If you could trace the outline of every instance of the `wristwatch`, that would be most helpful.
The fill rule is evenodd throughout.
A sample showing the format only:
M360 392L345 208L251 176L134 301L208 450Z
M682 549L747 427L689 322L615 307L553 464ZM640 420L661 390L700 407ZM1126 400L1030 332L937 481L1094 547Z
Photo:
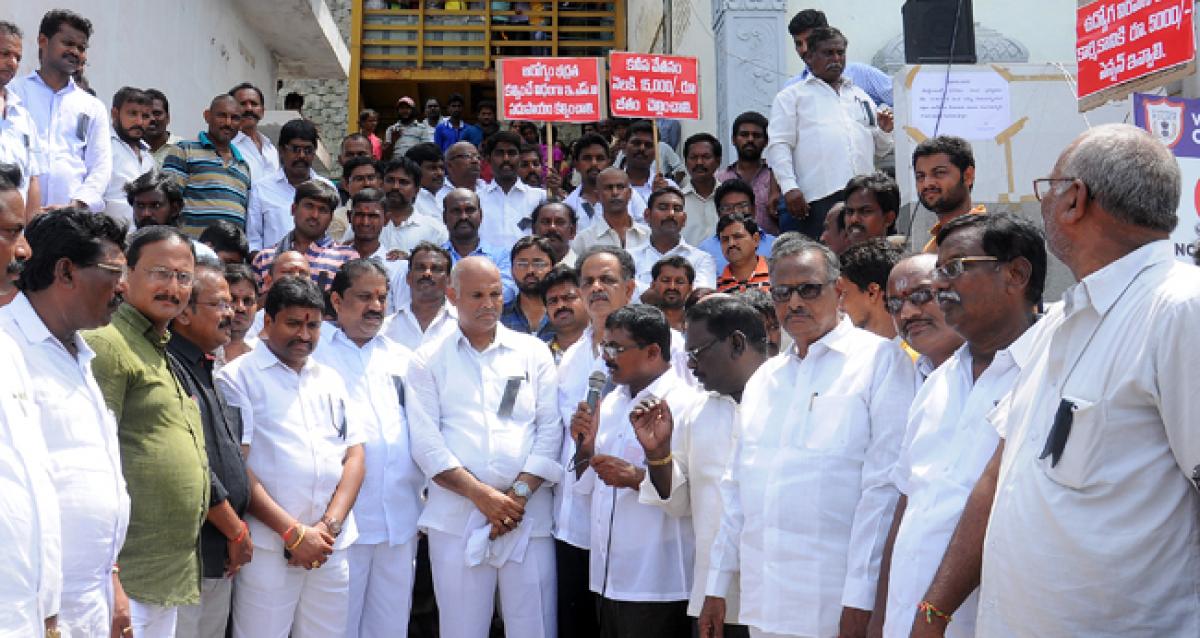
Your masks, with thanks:
M514 482L511 488L515 495L524 499L528 500L532 493L532 490L528 484L521 480L519 480Z
M336 539L342 531L342 522L328 516L322 518L322 522L326 525L331 535Z

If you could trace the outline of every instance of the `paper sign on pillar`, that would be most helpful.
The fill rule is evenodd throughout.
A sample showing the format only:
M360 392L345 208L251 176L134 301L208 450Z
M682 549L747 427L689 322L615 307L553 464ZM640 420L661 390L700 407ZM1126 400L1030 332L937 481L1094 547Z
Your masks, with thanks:
M1171 150L1177 159L1181 171L1182 191L1177 213L1179 222L1170 237L1176 258L1192 264L1195 251L1195 244L1200 235L1200 99L1190 99L1134 93L1133 107L1135 124L1147 130Z

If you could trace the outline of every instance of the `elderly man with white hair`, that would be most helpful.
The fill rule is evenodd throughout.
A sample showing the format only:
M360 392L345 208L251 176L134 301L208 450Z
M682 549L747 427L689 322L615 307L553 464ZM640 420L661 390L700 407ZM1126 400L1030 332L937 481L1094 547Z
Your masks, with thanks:
M562 432L556 400L557 378L553 358L543 343L534 336L517 333L498 323L504 302L500 270L486 256L463 257L452 269L448 298L458 310L458 329L419 348L410 364L407 407L413 458L431 482L426 507L417 524L429 535L430 560L439 610L441 636L448 638L476 638L487 634L498 588L506 634L531 638L554 638L557 633L551 484L563 473L557 460Z
M943 560L914 620L914 636L943 636L955 610L978 585L981 594L976 636L1200 636L1200 442L1195 421L1200 401L1193 378L1200 341L1200 270L1175 260L1170 233L1176 225L1182 178L1173 155L1144 130L1119 124L1090 128L1065 149L1048 176L1035 181L1050 250L1079 279L1031 330L1033 358L1022 369L1011 394L988 416L1003 440L971 494Z

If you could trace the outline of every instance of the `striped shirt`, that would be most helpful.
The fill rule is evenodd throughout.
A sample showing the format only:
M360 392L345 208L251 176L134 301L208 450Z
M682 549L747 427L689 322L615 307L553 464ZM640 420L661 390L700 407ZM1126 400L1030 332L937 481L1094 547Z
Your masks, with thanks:
M769 271L766 259L760 255L754 270L747 280L739 280L732 274L731 266L727 265L717 279L717 291L730 293L759 288L769 293L770 288Z
M227 162L221 157L205 132L200 132L197 140L180 141L176 147L169 150L162 163L162 171L174 176L182 182L184 187L183 230L193 237L198 237L202 231L217 220L225 220L245 229L250 186L250 169L239 150L231 144L232 159Z
M342 265L351 260L360 257L352 245L338 245L327 235L321 239L310 244L304 253L309 266L311 279L327 291L334 277ZM257 276L260 288L263 286L265 277L273 264L277 253L295 249L292 245L293 233L289 232L279 244L265 248L256 255L251 265Z

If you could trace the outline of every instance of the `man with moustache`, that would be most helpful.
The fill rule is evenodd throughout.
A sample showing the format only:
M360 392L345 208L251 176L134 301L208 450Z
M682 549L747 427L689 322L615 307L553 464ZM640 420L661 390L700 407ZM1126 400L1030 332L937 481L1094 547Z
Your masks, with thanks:
M388 302L388 323L384 332L389 338L414 351L427 342L435 340L452 331L457 324L457 314L453 305L446 303L446 291L453 262L449 251L432 243L420 242L413 250L409 258L405 280L409 293L407 300L399 294L390 294Z
M616 310L606 318L601 350L615 388L594 411L583 401L578 402L571 421L571 435L578 443L574 490L589 514L589 589L599 597L598 611L600 634L604 638L632 635L647 635L680 638L690 636L690 624L686 615L694 553L694 542L691 516L686 512L674 517L656 506L640 502L640 486L650 468L668 465L673 457L671 444L650 446L659 456L645 454L632 425L648 418L669 418L662 411L671 412L682 430L695 424L682 420L702 398L671 366L672 332L662 312L651 306L636 304ZM662 403L647 403L656 398Z
M227 363L248 352L256 346L259 340L257 334L251 334L250 330L257 314L259 292L257 279L248 265L238 263L225 265L225 277L230 292L232 311L229 329L230 341L222 347L221 363ZM280 259L275 264L281 264Z
M152 168L131 181L125 183L123 189L125 200L133 216L133 222L136 229L154 225L163 225L177 227L181 226L183 202L182 189L175 180L159 170ZM198 258L207 258L216 260L218 256L210 247L198 240L192 239L193 249Z
M443 203L445 197L456 188L461 188L475 192L481 192L486 183L480 179L481 171L481 158L479 149L474 145L468 142L457 142L445 151L445 165L446 177L440 189L435 195L435 199L439 204Z
M387 222L379 237L389 259L406 259L418 243L427 242L439 245L448 240L448 233L442 220L417 213L414 203L420 190L421 170L419 165L406 157L400 157L391 161L384 167L383 184L384 199L383 204Z
M854 326L885 338L896 340L898 344L896 326L887 310L886 299L886 287L889 274L901 257L902 251L882 238L874 238L850 246L839 258L841 265L841 276L840 281L842 293L841 308Z
M30 219L41 207L40 187L37 176L41 173L41 139L37 134L36 124L16 93L8 88L15 76L22 58L22 31L14 23L0 20L0 163L13 164L18 170L18 178L15 183L24 202L22 211L25 219Z
M649 244L650 229L633 216L631 202L635 192L630 186L630 180L624 171L618 168L610 167L602 170L597 177L597 188L600 192L603 204L603 214L593 219L586 228L578 233L572 243L572 249L581 255L593 246L602 245L617 246L632 252Z
M733 122L731 142L737 153L737 159L716 173L716 179L722 182L738 179L750 185L753 189L755 203L754 218L760 229L772 235L779 235L777 202L780 196L779 187L773 173L762 156L768 141L768 119L756 111L747 111L737 116Z
M182 139L170 132L169 127L171 121L168 98L161 90L150 88L144 91L150 101L147 124L145 128L144 139L148 145L157 167L161 169L162 163L171 146L175 145Z
M445 160L441 150L437 145L430 142L413 145L406 153L405 157L417 163L421 170L420 189L413 203L416 212L440 220L442 211L440 199L436 196L441 192L445 182Z
M685 332L685 303L694 288L696 272L691 263L679 255L675 255L659 259L651 269L651 280L648 292L642 295L656 300L652 303L662 311L672 329L681 333Z
M1096 636L1191 635L1200 630L1197 562L1200 557L1200 499L1196 491L1200 453L1194 433L1197 395L1188 375L1198 346L1195 327L1200 305L1200 282L1193 265L1177 262L1169 236L1176 226L1182 175L1168 148L1146 131L1126 124L1109 124L1086 130L1065 149L1047 177L1034 181L1050 250L1080 282L1064 292L1062 305L1052 306L1031 331L1033 359L1020 371L1011 393L988 418L1003 439L971 494L944 557L922 602L950 616L978 584L980 601L977 636L1078 635ZM913 621L913 636L943 635L950 619L933 614ZM972 263L968 269L1005 269L1004 263ZM939 240L939 259L949 275L960 270L942 257Z
M380 242L380 236L386 220L383 208L384 193L371 187L357 192L351 200L351 230L354 236L348 244L357 254L359 258L373 259L389 273L389 281L398 274L400 262L388 259L387 251Z
M331 287L330 302L337 313L336 328L324 334L314 358L338 372L345 383L349 401L367 413L362 421L365 474L353 511L359 537L348 549L349 577L349 610L345 630L336 634L349 637L389 635L406 636L414 579L414 561L418 545L417 522L422 506L423 475L411 456L408 424L405 411L410 350L383 335L390 276L377 261L357 258L341 267Z
M208 129L199 133L197 141L185 140L169 150L163 161L162 170L176 178L184 186L184 219L185 231L196 237L209 225L218 220L228 221L245 230L251 179L250 168L238 149L231 145L241 117L236 100L225 93L213 98L204 116Z
M1041 301L1047 262L1044 237L1034 224L1012 214L960 217L944 226L933 285L947 324L965 338L965 344L927 378L913 402L900 455L891 476L900 493L882 563L877 600L888 602L877 607L871 621L887 635L909 637L915 612L938 566L972 489L998 445L1000 436L987 420L987 413L1009 393L1017 377L1033 355L1030 340L1022 337L1035 322L1030 308ZM959 621L949 627L948 636L973 636L978 600L973 594L958 610ZM967 266L972 255L996 257L996 268Z
M351 227L350 201L354 195L364 189L380 189L382 180L382 164L368 156L351 158L342 167L342 178L337 185L342 203L333 211L333 217L328 230L329 235L337 241L344 243L351 241L353 234Z
M573 268L561 264L554 267L542 281L541 293L554 335L548 343L556 364L560 364L565 351L580 339L588 325L589 320L579 287L578 273Z
M921 253L903 259L893 267L888 277L885 305L895 324L898 335L904 340L904 344L920 355L915 360L919 377L923 380L950 357L963 343L962 337L947 325L945 318L939 305L936 301L933 283L937 259L936 255Z
M251 178L256 182L276 174L281 167L279 153L272 141L257 128L265 113L265 103L262 91L250 83L242 83L230 89L229 94L236 101L239 118L237 124L239 129L232 141L248 164Z
M274 245L294 228L292 209L296 196L296 188L299 184L310 181L317 181L328 185L334 189L333 184L312 169L312 161L315 156L318 140L317 130L312 122L302 119L295 119L284 124L280 131L278 144L280 168L274 174L257 176L250 194L247 216L246 230L251 249L255 251Z
M345 206L352 194L349 190L350 173L349 166L350 162L360 158L375 161L372 142L366 135L360 132L353 132L342 139L339 153L336 159L338 164L342 168L341 179L334 182L339 194L341 205ZM336 224L337 219L335 216L335 226L340 228L340 224Z
M961 215L986 213L984 205L972 206L971 193L975 179L975 162L971 146L966 140L955 136L943 135L922 141L914 150L912 158L918 196L922 205L937 216L937 222L930 228L930 237L924 248L924 252L937 253L936 237L944 224Z
M536 188L545 188L548 194L561 199L563 195L561 187L562 183L561 175L556 171L551 171L547 173L542 161L540 150L537 146L522 142L520 149L517 170L518 179L528 186ZM551 177L558 174L557 178Z
M76 206L102 213L104 206L104 192L109 183L112 167L111 133L107 111L100 101L78 86L73 76L82 69L92 31L92 22L72 11L57 9L43 14L38 33L38 69L26 76L7 83L6 94L15 94L28 112L35 126L34 134L42 144L43 156L37 167L41 172L37 177L40 207Z
M719 530L722 513L720 481L738 430L739 404L747 381L768 357L766 331L756 309L729 295L710 295L691 308L686 315L689 328L686 339L689 367L708 393L691 414L683 414L682 422L690 425L676 430L670 408L657 398L647 398L634 411L634 431L647 459L671 459L667 463L649 466L639 488L639 502L656 505L672 516L692 516L696 540L696 551L687 614L698 619L702 607L711 549ZM749 638L747 627L738 624L738 588L733 584L727 601L723 635L729 638Z
M770 275L767 261L761 254L762 235L754 221L746 213L735 213L721 219L718 225L717 236L721 243L723 252L728 262L716 281L717 292L738 292L755 289L770 290Z
M785 207L780 216L780 229L799 231L814 239L820 236L828 209L841 198L841 188L850 177L872 171L875 158L881 157L892 149L893 116L888 109L876 111L877 104L860 88L843 75L847 40L839 30L826 26L812 29L807 38L803 57L810 75L784 89L774 98L770 120L771 138L765 152L783 193Z
M511 258L513 277L518 289L519 293L513 300L505 304L500 319L503 325L513 331L536 336L543 341L549 342L554 336L554 330L542 295L543 279L555 265L548 240L533 235L518 239L511 251Z
M741 432L722 481L723 511L721 529L714 544L700 627L715 627L725 616L725 599L735 574L740 578L741 607L739 621L751 627L751 636L864 636L875 602L878 562L885 539L884 530L898 495L888 476L904 435L904 418L918 385L911 361L896 344L854 326L838 310L840 284L837 258L828 248L801 235L788 233L775 243L770 264L771 292L783 328L794 340L792 348L766 362L747 383L742 399ZM821 578L794 578L799 573L819 574Z
M559 265L575 266L576 255L571 248L571 243L575 236L579 218L573 208L562 202L547 200L539 204L531 213L534 235L545 238L550 244L552 261Z
M534 337L513 332L499 323L503 295L500 271L485 257L467 257L453 267L449 294L458 311L458 328L438 341L419 348L410 367L407 388L412 390L406 405L412 433L412 457L430 480L428 501L419 523L429 536L429 554L439 611L441 635L447 638L477 637L487 634L498 590L505 631L513 636L548 637L556 635L552 498L548 486L560 478L563 468L556 462L563 432L555 405L557 377L549 351ZM479 401L462 401L463 396L480 397Z
M431 97L425 102L424 107L423 120L431 129L435 129L445 118L441 115L441 107L439 101L435 98Z
M471 256L484 256L491 260L501 272L506 302L516 297L517 290L511 274L511 258L509 252L492 245L484 243L479 233L482 222L482 212L478 193L465 188L456 188L446 195L443 201L443 220L449 231L449 239L443 246L450 254L454 263Z
M451 95L447 101L447 117L435 126L434 133L434 142L449 156L449 149L453 144L465 142L478 149L483 141L482 133L479 128L463 120L464 100L462 95L456 93Z
M579 138L572 146L572 156L573 168L580 176L580 183L563 201L578 215L577 230L582 231L589 227L603 210L604 196L599 187L597 180L600 173L611 165L611 151L605 137L592 133ZM629 212L636 219L642 219L646 201L635 192L628 202Z
M850 245L846 235L845 220L845 202L839 202L832 207L827 215L819 241L829 247L835 254L840 255Z
M254 540L255 559L240 570L232 605L232 634L235 638L342 635L346 631L349 605L348 549L358 537L352 511L364 477L364 407L351 401L339 372L310 357L320 337L325 301L321 289L308 278L285 277L275 282L267 296L263 345L221 369L216 380L230 404L240 408L246 425L242 440L247 467L260 482L253 486L249 509L249 534Z
M404 157L409 148L419 143L432 143L434 129L422 120L416 118L415 101L409 96L402 96L397 102L397 122L385 130L383 152L383 157L394 160Z
M651 286L654 279L651 272L654 266L664 258L679 256L688 261L694 269L694 284L698 287L714 288L716 284L715 264L709 255L689 244L682 235L688 224L689 217L685 209L686 195L677 188L668 187L651 193L645 218L650 228L649 241L642 247L630 250L637 266L637 279L642 285Z
M19 292L15 284L23 264L30 257L30 246L24 235L25 227L25 208L19 190L19 168L13 164L0 164L0 264L4 269L4 274L0 278L0 306L4 306L13 300Z
M338 244L326 233L338 200L335 188L326 180L309 180L298 184L291 204L292 228L273 245L260 250L251 264L260 277L270 269L276 255L290 251L301 252L308 263L310 277L324 289L328 288L340 265L358 256L352 247Z
M739 179L730 179L721 183L713 197L717 208L719 228L722 219L738 214L748 216L752 222L755 218L753 212L756 208L757 196L753 188L750 184ZM697 247L712 256L718 273L730 263L724 253L724 248L718 231L703 241ZM761 257L768 257L776 236L766 232L755 222L759 232L759 239L756 251Z
M530 186L520 180L517 171L519 161L521 141L518 135L510 131L502 131L487 139L483 145L483 153L492 168L493 179L482 186L477 190L483 211L483 223L480 229L481 238L487 243L497 246L511 246L519 239L529 235L533 225L530 218L532 211L547 197L545 189Z
M0 311L0 331L12 337L23 354L34 386L32 396L40 415L40 427L51 462L51 479L57 495L62 535L62 589L57 630L68 638L119 635L130 626L129 602L121 586L121 575L113 569L125 539L129 515L129 499L122 470L116 423L94 378L92 365L95 354L79 332L106 326L127 291L126 264L121 248L126 230L109 217L67 207L33 219L24 233L35 253L29 255L20 273L20 293ZM6 211L14 198L15 186L0 193ZM9 244L0 238L0 248Z
M845 195L843 224L848 245L855 245L877 237L881 239L895 234L895 222L900 204L900 191L895 181L885 173L878 172L868 175L859 175L850 179L843 191Z
M143 91L130 87L123 87L113 95L111 144L112 158L112 172L104 195L105 203L105 213L129 225L134 221L133 212L125 197L124 187L127 183L156 168L149 146L143 139L149 115L150 99Z
M214 384L214 355L229 342L232 319L231 295L222 264L214 260L199 259L196 264L191 296L186 307L171 323L172 332L167 350L172 369L187 394L194 399L200 411L210 474L210 491L205 522L201 529L201 581L200 604L180 607L176 638L224 638L230 608L233 576L253 557L253 543L244 520L254 478L247 473L241 450L243 424L239 412L230 406Z
M189 239L174 227L153 225L133 233L127 250L128 286L124 302L116 312L110 325L86 334L87 343L97 354L91 366L109 409L116 418L123 471L131 503L128 533L119 557L122 585L130 600L131 624L134 635L150 638L175 636L178 607L200 603L200 563L198 554L200 529L208 509L210 493L209 470L203 427L197 404L174 374L165 349L171 337L167 326L187 307L194 276L194 256Z
M666 186L679 187L672 178L669 166L658 164L663 155L654 152L653 127L649 121L641 120L632 124L628 129L624 152L624 163L619 165L624 169L628 177L631 189L646 201L654 191ZM658 150L663 151L667 147L660 142ZM678 155L674 157L675 161L679 161ZM660 184L659 176L663 179Z
M684 208L688 222L682 229L682 238L691 245L695 246L714 234L718 217L715 204L715 191L721 182L714 175L721 165L722 148L720 142L709 133L698 133L689 137L684 143L684 160L688 175L688 180L681 190L684 197Z

